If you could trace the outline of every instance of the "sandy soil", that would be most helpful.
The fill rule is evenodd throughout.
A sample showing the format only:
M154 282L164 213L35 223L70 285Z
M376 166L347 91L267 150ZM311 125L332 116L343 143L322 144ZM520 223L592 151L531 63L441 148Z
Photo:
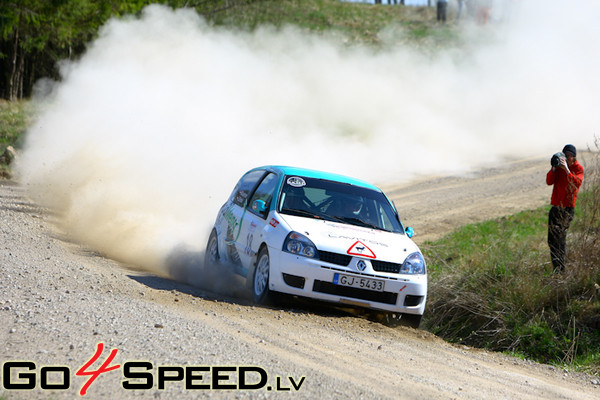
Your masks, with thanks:
M599 379L490 352L449 344L425 331L401 327L393 328L337 310L312 304L289 305L282 308L256 307L246 302L131 269L68 240L54 227L52 214L29 201L18 184L0 180L0 228L2 232L0 259L0 360L3 364L15 360L35 362L36 385L33 390L6 390L7 376L3 375L0 397L11 399L30 398L76 398L88 378L75 373L92 357L99 342L107 346L91 370L97 369L113 348L118 351L111 365L121 365L118 369L101 375L88 387L87 398L258 398L385 399L596 399L600 397ZM462 224L546 204L550 192L543 182L548 160L533 159L516 161L466 177L435 177L386 188L402 211L405 222L417 230L417 242L435 238ZM210 385L212 390L186 389L183 380L166 381L164 390L157 388L162 366L175 366L175 374L185 366L253 366L265 372L268 380L256 390L223 390L213 384L237 384L240 372L236 368L216 383L205 374L190 383ZM149 382L125 376L125 366L135 361L149 361L154 379L149 390L126 390L121 382ZM67 366L70 380L67 390L41 390L42 366ZM60 373L50 373L50 383L62 382ZM253 374L248 381L259 384L260 373ZM16 374L24 369L12 373L11 381L22 382Z
M426 240L434 240L462 225L511 214L523 210L536 208L548 204L552 188L546 185L545 178L550 165L547 159L533 158L508 162L500 166L485 169L462 176L425 177L401 186L386 185L382 187L397 205L404 223L414 228L416 232L415 241L420 243Z

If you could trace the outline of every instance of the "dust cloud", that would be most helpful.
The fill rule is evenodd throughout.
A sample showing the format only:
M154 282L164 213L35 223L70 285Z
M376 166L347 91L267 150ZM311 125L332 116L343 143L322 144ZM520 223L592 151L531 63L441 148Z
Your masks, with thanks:
M18 177L35 200L57 212L68 235L113 258L153 271L162 271L169 255L179 251L201 255L217 211L239 178L248 168L268 164L295 165L356 176L379 184L406 181L418 175L458 173L510 158L550 155L568 142L584 148L592 141L598 121L600 83L597 76L599 24L592 20L600 10L596 2L523 1L521 9L513 9L509 20L480 26L464 23L465 36L472 42L463 50L442 50L434 56L420 54L398 44L403 33L396 27L381 33L390 44L378 51L359 46L340 46L335 39L303 33L292 27L277 30L266 27L250 33L211 27L191 10L172 10L158 5L147 7L141 16L109 21L81 60L62 63L62 82L46 86L40 99L41 115L28 131L25 149L17 167Z

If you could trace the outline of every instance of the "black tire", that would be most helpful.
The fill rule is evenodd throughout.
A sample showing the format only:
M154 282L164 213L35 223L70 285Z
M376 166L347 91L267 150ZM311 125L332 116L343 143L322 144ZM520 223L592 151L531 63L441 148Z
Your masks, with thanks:
M411 328L418 329L420 325L422 319L422 315L408 314L401 314L400 323L400 325L411 327Z
M268 251L266 247L263 247L259 252L256 262L251 271L249 271L247 284L251 292L253 302L257 304L266 304L270 298L269 282L270 268L270 261Z
M382 324L390 327L405 326L413 328L418 329L421 323L422 315L406 314L401 313L385 312L376 312L371 315L371 319Z
M218 270L219 259L220 259L218 247L218 238L215 230L213 229L209 237L206 248L204 262L204 268L206 272L212 272Z

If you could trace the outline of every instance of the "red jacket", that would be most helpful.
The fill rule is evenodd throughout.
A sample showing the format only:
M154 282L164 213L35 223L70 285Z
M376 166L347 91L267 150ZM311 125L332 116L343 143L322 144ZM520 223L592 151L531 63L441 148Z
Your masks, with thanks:
M578 191L582 183L584 175L584 169L576 160L569 168L570 172L568 175L563 168L556 167L553 171L552 169L547 173L546 182L549 185L554 185L551 198L551 205L563 207L575 207Z

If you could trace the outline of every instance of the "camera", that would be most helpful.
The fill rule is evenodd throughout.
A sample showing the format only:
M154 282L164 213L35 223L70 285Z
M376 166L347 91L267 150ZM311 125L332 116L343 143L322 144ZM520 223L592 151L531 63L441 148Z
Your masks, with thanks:
M564 153L562 152L556 152L551 158L551 166L554 167L558 167L560 164L560 159L566 157Z

